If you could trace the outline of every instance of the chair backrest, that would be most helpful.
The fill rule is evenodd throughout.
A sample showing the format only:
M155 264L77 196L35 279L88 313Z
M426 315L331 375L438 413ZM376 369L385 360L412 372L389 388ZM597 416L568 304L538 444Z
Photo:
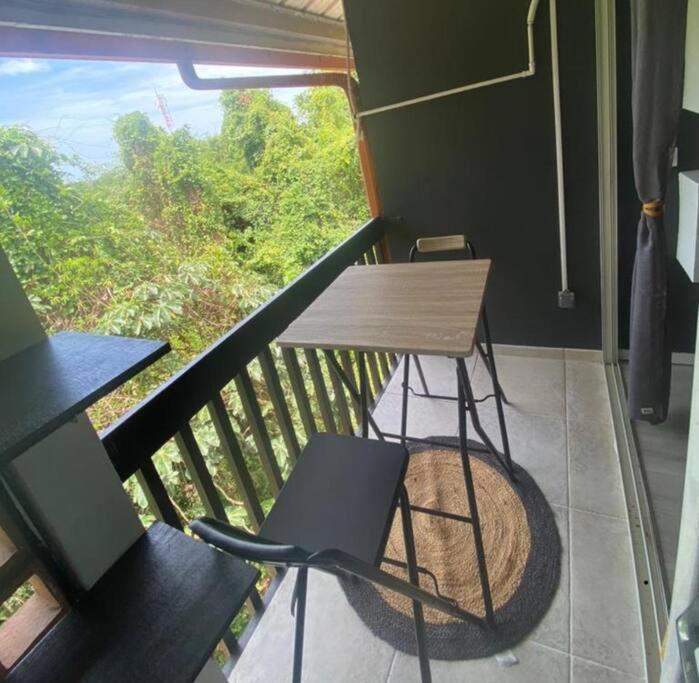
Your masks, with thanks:
M483 619L462 609L456 604L443 597L437 596L396 576L340 550L330 549L312 553L292 545L284 545L258 537L244 530L212 518L202 517L191 522L190 527L195 534L208 544L230 554L246 560L277 566L314 568L338 576L355 576L403 595L458 619L463 619L482 626ZM401 497L402 514L409 514L407 498Z
M469 258L475 259L475 251L472 244L468 241L464 235L457 234L433 237L419 238L411 249L409 257L410 262L414 261L417 254L421 254L451 251L467 251Z
M416 243L418 253L426 253L444 251L462 250L466 248L466 239L464 235L450 235L435 237L419 238Z
M216 519L212 518L202 517L191 522L189 526L194 533L207 543L230 554L237 556L246 560L281 566L304 566L313 554L296 546L277 543L260 537Z

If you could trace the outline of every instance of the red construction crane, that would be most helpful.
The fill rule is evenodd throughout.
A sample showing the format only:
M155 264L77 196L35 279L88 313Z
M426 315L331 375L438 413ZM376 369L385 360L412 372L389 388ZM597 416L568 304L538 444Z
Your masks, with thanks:
M165 96L158 91L157 88L154 88L156 99L156 105L163 117L167 129L170 133L174 128L174 122L166 100Z

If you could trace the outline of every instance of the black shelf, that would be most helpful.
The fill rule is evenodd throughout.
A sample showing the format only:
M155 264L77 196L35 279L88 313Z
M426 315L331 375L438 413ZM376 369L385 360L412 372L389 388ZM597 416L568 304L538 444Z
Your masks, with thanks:
M190 682L197 676L258 579L258 572L240 560L213 549L160 522L156 522L97 583L78 604L59 621L11 671L7 679L8 683L51 681L55 683L119 683Z
M8 462L108 393L141 371L169 351L169 344L157 341L69 332L63 332L49 338L7 359L0 362L0 463Z

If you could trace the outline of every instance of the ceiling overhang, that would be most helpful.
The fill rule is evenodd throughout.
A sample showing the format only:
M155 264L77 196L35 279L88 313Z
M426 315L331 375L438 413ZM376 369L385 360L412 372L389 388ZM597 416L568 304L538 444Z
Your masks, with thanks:
M4 0L0 5L0 56L34 56L106 59L144 59L150 61L181 61L309 68L338 68L345 63L345 34L343 21L289 8L275 2L256 2L248 0L64 0L59 3L30 0Z

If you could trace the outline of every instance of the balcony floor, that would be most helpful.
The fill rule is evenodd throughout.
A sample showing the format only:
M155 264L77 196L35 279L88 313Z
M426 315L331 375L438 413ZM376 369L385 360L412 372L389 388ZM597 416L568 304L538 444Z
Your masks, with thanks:
M637 592L621 477L615 448L603 368L593 352L505 347L496 350L500 381L512 404L506 411L513 458L531 473L548 499L557 517L564 552L559 590L545 618L527 640L512 649L519 662L510 668L500 665L495 658L464 661L432 661L434 683L517 681L521 683L628 683L645 679ZM372 634L354 612L333 577L310 572L304 659L304 682L418 683L419 671L416 658L400 653ZM291 681L293 626L290 606L293 578L291 573L282 583L229 679L238 683ZM458 434L454 403L414 397L409 404L409 433L417 436ZM382 429L398 432L400 419L400 369L395 375L374 413ZM426 357L423 362L431 392L455 395L453 361ZM471 360L471 374L476 397L488 393L486 368ZM478 408L482 424L495 436L496 412L490 401Z

